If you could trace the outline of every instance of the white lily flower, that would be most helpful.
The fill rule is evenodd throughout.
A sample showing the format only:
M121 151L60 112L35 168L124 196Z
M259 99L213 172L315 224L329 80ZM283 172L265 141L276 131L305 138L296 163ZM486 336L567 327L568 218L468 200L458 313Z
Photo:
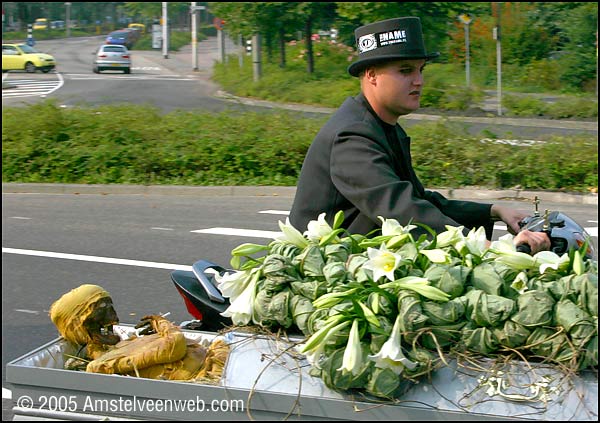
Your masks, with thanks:
M574 254L573 262L572 267L576 275L580 275L584 273L585 269L585 264L584 266L583 258L579 250L576 250Z
M528 290L528 284L527 286L528 278L526 272L522 271L515 277L515 278L511 285L511 288L515 289L519 294L523 294L524 292Z
M348 342L344 353L341 367L337 369L343 373L350 373L355 376L359 374L363 366L362 348L361 346L358 327L359 319L354 319L350 332Z
M425 250L421 250L420 253L424 255L432 262L438 264L447 264L451 263L451 255L442 249L437 248L435 249Z
M417 364L411 361L403 354L401 346L401 334L400 321L401 317L398 315L395 322L390 336L377 354L368 356L368 358L374 361L376 366L383 369L388 368L398 375L402 373L405 367L412 371L417 365Z
M282 236L275 238L278 240L285 241L290 243L302 249L308 246L308 240L295 228L291 224L288 217L285 224L279 221L279 226L283 234Z
M528 254L514 251L515 252L503 252L496 257L496 261L507 265L517 270L525 270L532 269L537 267L536 261L533 257Z
M215 273L214 277L218 288L224 297L228 297L233 301L244 291L251 277L249 272L245 271L236 271L232 272L228 272L221 276L219 273Z
M496 252L516 252L516 248L513 242L514 237L511 233L503 235L496 241L492 241L490 246L490 250L494 250Z
M506 234L498 239L500 240L492 242L488 253L495 257L495 260L499 262L507 265L517 270L526 270L538 267L534 258L528 254L519 252L516 251L516 247L513 242L514 236L510 234Z
M373 274L373 280L375 281L379 280L382 276L386 276L390 280L395 281L394 272L399 266L401 261L401 257L400 255L388 250L383 243L379 249L368 247L367 253L369 260L363 264L362 268L372 270Z
M306 236L310 241L319 242L321 238L329 235L334 229L326 222L325 218L326 214L323 213L319 215L317 220L313 220L308 223L307 228L308 230L304 232L304 236Z
M222 316L231 318L235 326L236 325L247 325L253 317L253 306L255 299L255 289L257 284L258 278L254 276L250 278L250 279L246 287L243 291L230 305L224 312L220 313Z
M436 246L439 248L443 248L449 246L454 246L458 242L464 240L464 234L462 233L464 226L453 227L455 226L445 225L447 230L438 234L436 239Z
M408 225L404 226L400 225L396 219L386 219L381 216L377 216L382 222L382 236L391 236L407 234L413 229L417 227L416 225Z
M542 274L549 268L554 270L565 269L568 267L570 261L569 257L566 253L561 256L559 256L555 253L551 251L540 251L533 256L537 265L539 265L539 273Z
M485 231L485 227L480 227L476 229L471 229L465 238L465 244L471 254L478 256L482 256L487 248L487 240Z

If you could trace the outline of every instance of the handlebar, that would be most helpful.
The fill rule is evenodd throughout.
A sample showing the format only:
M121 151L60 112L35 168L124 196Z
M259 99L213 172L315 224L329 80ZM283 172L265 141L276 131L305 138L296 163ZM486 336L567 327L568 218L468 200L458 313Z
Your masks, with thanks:
M528 243L524 243L516 246L516 251L519 252L529 254L531 254L531 248Z

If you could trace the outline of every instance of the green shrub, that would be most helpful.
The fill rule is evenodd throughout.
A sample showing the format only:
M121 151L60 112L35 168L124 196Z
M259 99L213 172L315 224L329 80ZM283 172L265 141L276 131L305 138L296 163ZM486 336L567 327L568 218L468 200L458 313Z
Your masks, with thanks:
M2 161L2 182L25 182L111 184L243 185L295 185L307 150L314 137L328 117L310 118L291 112L232 113L228 111L220 113L177 111L162 115L156 108L124 105L103 106L91 108L60 108L55 102L48 101L31 106L3 108ZM492 189L518 187L525 189L563 190L585 192L597 190L598 168L597 138L580 136L553 138L531 146L514 146L491 141L483 142L456 124L440 122L410 126L414 169L427 188L457 188L465 186L479 186Z
M547 104L540 100L529 96L504 95L502 99L502 105L508 109L508 114L514 116L541 116L545 115L548 109Z
M574 98L565 98L558 101L547 106L547 112L548 116L558 119L565 118L579 118L598 117L598 104L597 99L581 97L576 97Z
M562 85L560 78L561 78L561 66L557 60L541 59L525 65L523 74L519 80L520 92L525 87L530 91L534 88L538 90L544 90L557 91L561 89Z

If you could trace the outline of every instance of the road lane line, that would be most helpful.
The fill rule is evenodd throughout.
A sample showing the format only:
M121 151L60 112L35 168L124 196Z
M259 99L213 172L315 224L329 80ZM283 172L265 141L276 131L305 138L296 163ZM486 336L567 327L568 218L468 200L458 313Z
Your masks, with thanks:
M265 210L263 211L259 211L259 214L268 214L285 215L289 215L290 213L290 211L278 210Z
M260 230L244 229L221 227L215 227L211 228L189 231L193 233L212 234L218 235L241 236L263 238L269 238L273 239L283 234L279 231L266 231Z
M13 311L20 312L30 314L39 314L39 311L23 309L16 309Z
M105 257L85 255L61 253L33 250L6 248L2 247L2 253L16 254L34 256L53 258L103 263L152 268L172 270L184 270L191 271L193 266L157 262L143 261Z

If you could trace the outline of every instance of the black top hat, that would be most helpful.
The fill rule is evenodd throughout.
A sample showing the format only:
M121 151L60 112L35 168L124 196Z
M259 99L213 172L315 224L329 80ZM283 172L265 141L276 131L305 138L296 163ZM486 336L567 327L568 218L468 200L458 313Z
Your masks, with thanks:
M370 24L355 29L356 42L359 55L357 60L348 67L348 72L353 76L358 76L361 70L370 65L381 62L403 59L424 59L428 60L437 57L440 53L427 54L424 43L420 19L416 16L390 19Z

